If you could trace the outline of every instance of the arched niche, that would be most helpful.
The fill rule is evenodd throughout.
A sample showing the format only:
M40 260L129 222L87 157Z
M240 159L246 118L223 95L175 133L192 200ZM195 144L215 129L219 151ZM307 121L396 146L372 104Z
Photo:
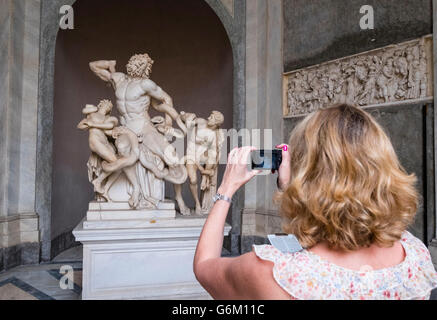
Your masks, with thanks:
M88 156L86 135L76 131L75 126L84 103L97 103L100 98L113 98L113 92L91 74L86 63L93 59L118 59L121 71L132 53L148 52L155 60L152 78L173 97L177 110L193 111L204 117L215 105L223 103L228 99L232 106L232 121L225 126L239 129L244 127L244 29L245 1L234 1L234 16L224 7L220 0L185 0L183 7L170 0L144 1L140 0L130 3L120 0L96 0L92 2L81 0L74 1L42 0L38 120L37 169L37 183L36 206L40 217L41 245L41 259L45 262L70 245L71 240L68 236L79 218L85 214L87 198L91 196L90 187L84 177L86 173L85 163ZM233 207L233 214L229 221L233 226L231 245L233 253L238 253L242 204L243 198L241 193ZM72 4L75 10L75 30L59 31L59 8L66 4ZM227 36L221 49L215 43L202 49L202 39L207 39L208 25L215 26L215 32L224 27ZM219 62L224 55L231 60L233 77L212 62ZM178 27L178 23L184 23L195 31L197 21L198 27L194 42L189 33ZM226 91L226 81L231 82L232 97L220 97L215 91ZM148 14L156 14L147 21L139 19ZM134 29L116 28L118 24L130 26ZM230 47L232 58L226 56L226 46ZM196 10L207 15L208 19L196 14ZM197 89L202 91L196 95L190 92ZM191 56L196 60L191 62L186 59ZM88 32L80 33L80 27ZM187 43L192 44L180 50ZM205 56L209 49L211 55Z

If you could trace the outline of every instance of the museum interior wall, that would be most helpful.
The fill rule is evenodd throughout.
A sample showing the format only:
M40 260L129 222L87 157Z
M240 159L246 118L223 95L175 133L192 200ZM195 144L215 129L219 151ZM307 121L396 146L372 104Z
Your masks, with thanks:
M93 196L92 186L89 182L86 167L89 154L87 133L77 130L77 125L83 117L81 110L87 104L96 104L102 99L111 99L115 106L115 97L112 88L104 85L89 69L89 62L96 60L117 60L117 70L124 72L126 63L134 53L148 53L154 61L151 78L171 96L176 110L194 113L198 116L206 119L212 110L220 111L226 117L222 129L233 128L233 55L231 45L225 30L217 15L204 0L190 0L178 2L167 0L131 1L128 6L123 0L99 0L87 1L79 0L74 3L75 17L75 30L59 30L56 45L54 92L53 162L53 174L51 222L52 257L71 246L73 241L71 231L85 216L88 204ZM184 199L189 207L195 207L186 182L183 192ZM175 198L172 185L166 184L166 197L170 199ZM152 118L159 113L151 111ZM220 177L224 168L220 168ZM116 115L116 107L112 112Z

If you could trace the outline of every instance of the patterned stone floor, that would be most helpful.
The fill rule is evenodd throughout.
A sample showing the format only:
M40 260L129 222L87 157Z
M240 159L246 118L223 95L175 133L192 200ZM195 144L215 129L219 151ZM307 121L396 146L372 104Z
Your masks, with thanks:
M81 298L82 282L82 247L76 247L64 252L54 259L52 263L26 266L22 266L0 273L0 300L77 300Z

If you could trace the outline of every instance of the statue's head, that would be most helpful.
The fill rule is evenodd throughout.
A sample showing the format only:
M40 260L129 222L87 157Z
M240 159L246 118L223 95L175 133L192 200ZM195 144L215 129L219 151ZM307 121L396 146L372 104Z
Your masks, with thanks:
M126 66L128 75L133 78L149 78L152 70L152 66L154 62L150 57L148 54L137 54L133 56L132 56Z
M363 64L364 63L357 63L355 67L355 73L358 79L362 81L366 80L368 74L368 70L366 68Z
M112 101L104 99L106 100L101 100L97 107L99 111L100 111L105 114L109 114L112 110L113 106Z
M408 75L408 63L406 59L407 58L402 57L398 59L397 63L397 67L401 75L406 76Z
M213 127L220 127L224 122L224 116L221 112L217 111L213 111L209 117L208 118L208 126Z

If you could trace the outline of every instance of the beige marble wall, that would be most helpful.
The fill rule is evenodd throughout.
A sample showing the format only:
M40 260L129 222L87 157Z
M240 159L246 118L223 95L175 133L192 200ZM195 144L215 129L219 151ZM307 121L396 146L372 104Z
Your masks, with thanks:
M283 142L282 131L282 74L283 70L282 49L282 0L253 0L246 2L246 114L246 126L249 130L256 129L261 129L259 142L255 139L250 143L257 147L265 149L272 149L275 145ZM272 200L273 195L276 191L276 175L257 176L245 186L245 205L242 218L242 235L266 237L268 233L280 232L280 218Z
M6 248L25 243L33 242L37 242L39 238L38 223L38 216L31 213L27 214L23 213L18 215L2 217L0 219L0 248Z
M37 125L38 80L39 60L39 48L40 4L40 0L25 0L25 22L22 47L23 53L23 67L21 71L22 77L21 121L26 126L21 126L20 137L20 169L19 184L20 186L18 212L35 212L35 181L36 159Z
M7 215L7 155L7 131L8 127L7 114L9 102L9 58L10 38L11 12L10 8L11 4L11 0L0 0L0 98L0 135L3 139L0 139L0 217Z
M0 22L1 26L0 47L0 79L1 115L0 124L2 137L0 147L0 246L8 247L27 242L35 242L39 241L38 230L38 217L35 211L35 185L37 118L39 48L40 0L0 0Z

